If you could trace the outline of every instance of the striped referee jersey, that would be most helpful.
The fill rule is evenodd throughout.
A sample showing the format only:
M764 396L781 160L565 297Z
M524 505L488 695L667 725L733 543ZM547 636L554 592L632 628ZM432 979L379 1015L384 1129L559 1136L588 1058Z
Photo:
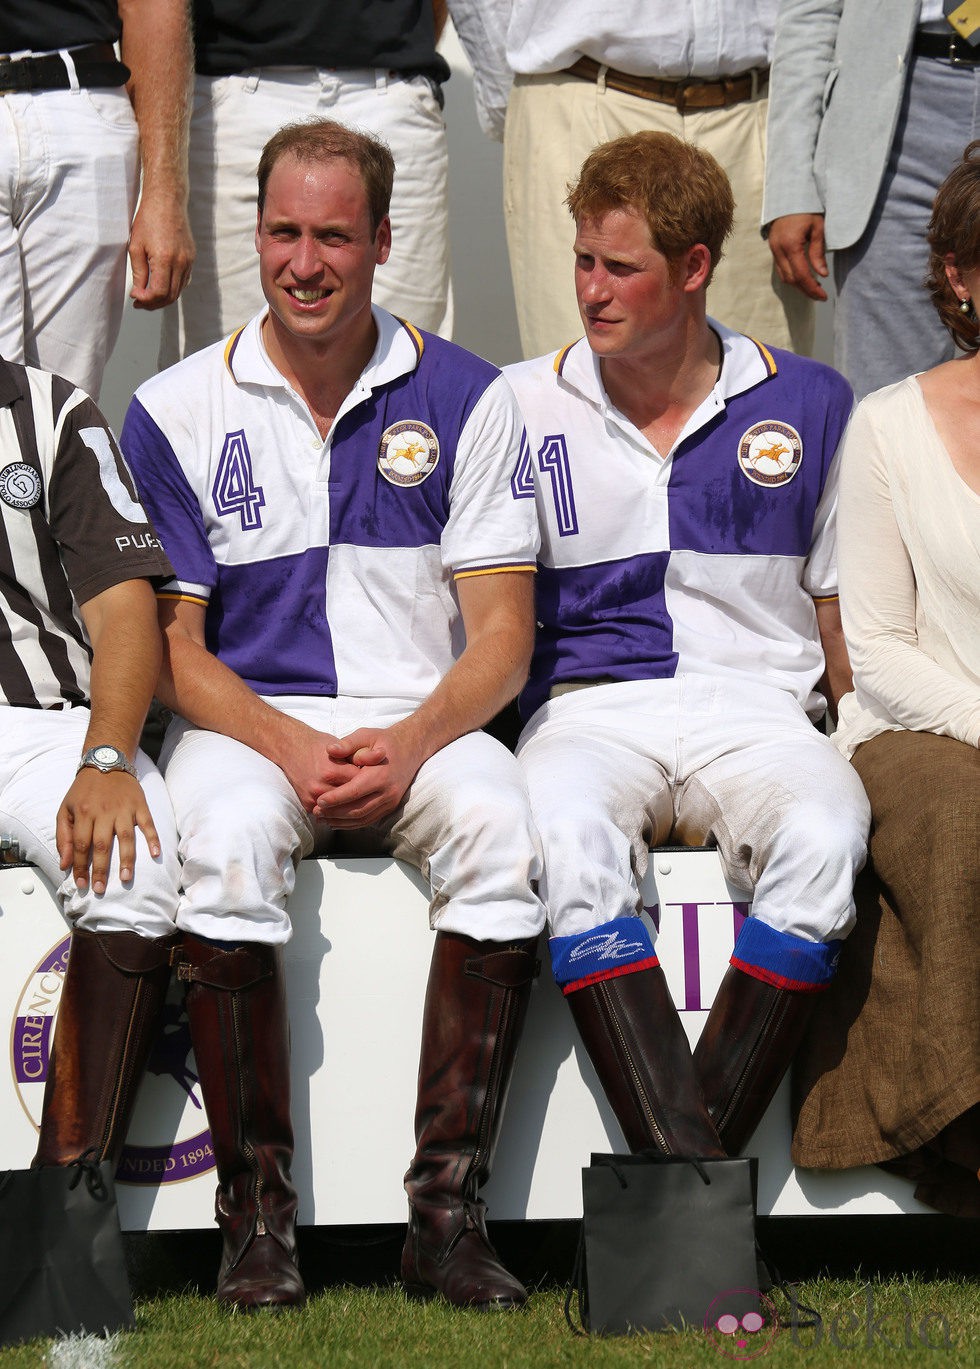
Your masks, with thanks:
M128 579L169 577L173 571L136 496L132 479L104 418L90 397L62 378L0 359L0 704L41 709L64 708L89 701L91 648L77 607L107 589Z

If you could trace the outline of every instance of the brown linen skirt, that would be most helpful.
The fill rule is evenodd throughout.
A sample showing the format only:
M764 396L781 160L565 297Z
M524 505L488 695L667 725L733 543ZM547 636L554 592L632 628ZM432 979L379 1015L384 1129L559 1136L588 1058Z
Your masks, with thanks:
M869 866L857 882L858 925L843 947L837 979L820 999L794 1067L794 1162L800 1166L835 1169L891 1160L917 1152L951 1122L974 1107L971 1127L980 1125L980 903L980 749L926 732L886 732L859 747L852 759L869 795L873 817ZM902 1161L889 1167L918 1178Z

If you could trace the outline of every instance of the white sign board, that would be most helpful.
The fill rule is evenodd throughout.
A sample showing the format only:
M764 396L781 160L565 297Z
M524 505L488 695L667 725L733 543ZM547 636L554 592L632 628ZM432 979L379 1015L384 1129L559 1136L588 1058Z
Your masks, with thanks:
M404 1222L403 1174L411 1157L421 1015L431 946L425 885L414 870L387 859L303 861L290 907L295 933L286 950L292 1036L292 1087L296 1149L293 1176L300 1192L300 1222L321 1225ZM574 1028L570 1014L551 978L546 950L536 983L492 1179L485 1191L491 1217L501 1219L569 1218L581 1215L581 1168L592 1152L625 1148ZM0 1070L0 1103L6 1123L0 1134L0 1168L26 1167L34 1152L49 1050L68 948L68 934L48 884L31 866L0 867L0 1018L9 1034L9 1068ZM163 1031L144 1084L118 1175L120 1217L126 1230L210 1227L215 1175L180 990L173 984ZM727 885L713 851L654 851L643 892L646 915L658 930L657 950L692 1043L700 1032L747 906L745 896ZM788 1092L784 1086L752 1141L760 1160L760 1214L929 1212L911 1197L911 1186L873 1167L839 1173L795 1172L789 1160Z

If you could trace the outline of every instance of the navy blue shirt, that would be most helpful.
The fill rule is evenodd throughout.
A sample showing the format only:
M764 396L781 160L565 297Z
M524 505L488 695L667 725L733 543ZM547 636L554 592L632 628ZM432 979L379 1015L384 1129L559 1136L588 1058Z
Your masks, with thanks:
M116 0L4 0L0 10L0 53L11 53L28 50L42 52L62 48L72 48L99 42L116 42L120 35L121 27Z
M431 0L308 0L302 4L283 4L281 0L193 0L193 21L197 72L208 75L234 74L257 67L292 66L330 68L376 68L425 75L440 83L449 78L449 67L435 49L434 21Z

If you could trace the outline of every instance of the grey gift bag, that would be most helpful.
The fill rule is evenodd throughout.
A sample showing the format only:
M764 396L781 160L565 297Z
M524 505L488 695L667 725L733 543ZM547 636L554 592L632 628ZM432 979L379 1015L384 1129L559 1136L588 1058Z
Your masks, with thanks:
M581 1325L594 1334L611 1335L676 1327L705 1327L723 1317L742 1318L761 1309L755 1239L756 1158L696 1159L647 1152L636 1155L593 1155L591 1165L583 1171L583 1222L576 1273L566 1309L571 1324L571 1295L577 1291Z
M8 1345L41 1336L75 1333L94 1333L131 1328L135 1325L113 1184L111 1162L96 1163L84 1157L70 1166L8 1171L0 1175L0 1345Z

